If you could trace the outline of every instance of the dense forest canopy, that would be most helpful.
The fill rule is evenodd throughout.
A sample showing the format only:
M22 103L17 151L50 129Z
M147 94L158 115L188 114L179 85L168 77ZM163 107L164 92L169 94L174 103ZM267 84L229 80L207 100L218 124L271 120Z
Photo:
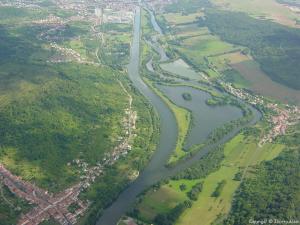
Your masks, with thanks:
M252 56L260 63L262 70L274 80L295 89L300 89L300 73L299 75L300 67L299 61L300 59L300 30L286 27L270 21L255 19L245 14L236 12L222 11L211 10L207 12L205 18L199 18L199 26L208 26L211 31L219 36L224 40L231 43L248 47L251 51Z
M299 194L300 181L298 164L299 160L299 151L289 152L283 154L274 160L263 164L256 169L257 174L258 175L244 181L238 191L234 200L231 212L225 224L232 225L246 225L250 219L258 220L269 219L273 219L290 220L299 218Z

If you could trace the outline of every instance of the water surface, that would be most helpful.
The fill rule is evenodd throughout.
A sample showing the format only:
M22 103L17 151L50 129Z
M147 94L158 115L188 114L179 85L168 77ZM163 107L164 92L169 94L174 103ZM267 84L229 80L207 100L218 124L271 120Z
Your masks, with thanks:
M201 78L201 75L193 70L186 62L181 59L178 59L178 60L168 63L166 63L160 64L160 67L164 70L173 74L175 74L185 78L187 78L195 80L195 79L198 80Z
M187 137L186 142L184 147L187 149L191 147L192 145L199 144L205 141L205 140L213 130L221 126L230 121L235 120L243 116L241 109L237 107L229 105L221 106L210 106L206 104L206 100L210 99L211 95L206 92L191 87L183 86L166 86L158 85L158 87L172 102L181 107L188 109L192 114L192 126L190 131ZM183 93L188 93L192 96L191 100L185 100L182 96Z
M144 170L140 174L138 178L134 181L124 190L121 193L111 206L105 209L97 222L97 225L116 225L123 214L128 211L136 199L137 196L148 187L163 179L171 176L186 168L187 168L200 159L217 145L221 144L227 141L237 133L241 128L237 129L224 137L223 139L211 145L204 148L190 159L178 164L175 168L166 168L165 165L175 148L177 139L178 129L174 115L162 99L153 92L143 81L140 76L139 72L140 60L139 62L140 44L140 8L138 7L135 15L133 39L131 47L131 54L130 63L128 67L128 74L133 84L146 98L153 106L156 110L160 119L160 136L157 148L151 160ZM255 117L250 124L256 123L260 117L259 113L253 109Z

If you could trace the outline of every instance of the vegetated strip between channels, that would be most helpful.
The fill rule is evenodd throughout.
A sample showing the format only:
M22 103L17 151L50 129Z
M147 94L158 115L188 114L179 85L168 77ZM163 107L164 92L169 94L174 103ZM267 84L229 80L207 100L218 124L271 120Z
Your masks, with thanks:
M156 95L151 88L146 85L140 76L139 72L140 42L140 26L141 20L140 16L141 12L140 6L137 6L134 23L133 38L131 49L130 63L128 69L129 77L134 85L149 101L154 107L158 113L160 118L160 139L157 149L148 165L138 178L127 187L112 204L111 206L104 210L96 225L115 225L121 217L129 208L134 202L137 196L148 187L163 179L174 175L180 171L186 169L205 155L219 145L223 144L236 135L244 127L254 124L261 119L261 114L256 109L249 105L254 115L253 119L249 123L234 130L225 136L219 141L206 147L192 157L171 168L166 168L165 164L175 148L177 137L177 126L174 116L168 107L159 96Z

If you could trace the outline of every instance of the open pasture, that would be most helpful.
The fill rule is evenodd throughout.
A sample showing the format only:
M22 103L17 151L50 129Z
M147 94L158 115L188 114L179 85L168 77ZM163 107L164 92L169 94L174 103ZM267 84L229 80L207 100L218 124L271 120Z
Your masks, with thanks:
M284 147L283 145L275 144L265 144L262 148L258 148L254 137L247 138L243 135L238 135L225 145L224 151L225 157L219 170L210 174L204 179L203 190L199 195L197 201L193 204L192 208L186 210L179 219L176 224L181 225L208 225L214 222L219 217L217 216L225 215L229 212L234 193L240 183L240 181L234 179L236 173L246 171L248 167L256 165L265 160L272 160L281 152ZM225 182L225 185L220 193L219 197L212 197L212 195L221 181Z
M185 15L187 14L177 13L170 13L164 14L164 16L167 21L171 26L174 25L182 24L187 23L191 23L196 21L197 19L197 17L205 15L202 13L204 12L198 12Z
M243 54L238 50L235 52L231 52L223 54L219 54L213 55L208 58L209 62L211 62L219 71L223 71L227 69L231 69L230 64L234 64L246 61L253 58L250 57L250 56Z
M230 65L236 70L247 80L251 82L251 89L263 95L285 102L289 102L295 104L300 105L300 91L298 90L292 89L271 80L260 68L258 64L254 61L250 60Z
M140 213L140 217L144 220L149 221L153 220L157 214L162 213L166 213L168 212L175 207L178 203L182 202L187 199L186 193L181 191L175 186L166 184L162 186L157 190L155 189L148 191L143 200L137 207Z
M189 24L187 25L183 25L177 26L174 28L175 36L177 37L186 38L196 36L198 36L210 34L210 32L207 28L203 27L200 27L196 24Z
M244 1L238 0L211 0L215 5L223 9L237 11L244 12L256 18L263 19L270 19L276 22L287 26L294 27L300 27L296 23L296 19L300 19L300 15L290 9L282 4L280 4L275 0L242 0Z

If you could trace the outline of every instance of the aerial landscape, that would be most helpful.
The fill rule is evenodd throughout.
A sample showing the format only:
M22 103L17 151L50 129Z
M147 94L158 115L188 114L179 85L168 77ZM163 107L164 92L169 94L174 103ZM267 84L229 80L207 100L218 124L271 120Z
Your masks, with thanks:
M0 0L0 225L201 225L300 224L300 0Z

